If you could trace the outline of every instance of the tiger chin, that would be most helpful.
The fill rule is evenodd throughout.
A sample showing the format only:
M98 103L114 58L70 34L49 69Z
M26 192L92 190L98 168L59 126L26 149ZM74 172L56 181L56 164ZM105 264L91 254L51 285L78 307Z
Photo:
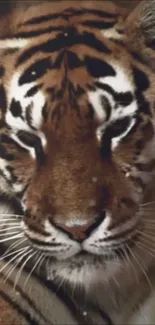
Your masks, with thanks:
M123 307L131 288L144 277L148 280L147 271L154 263L155 238L154 233L154 191L152 187L155 177L155 66L154 62L155 28L155 0L144 1L129 13L108 1L45 1L40 4L27 5L25 9L15 8L0 20L0 27L0 181L1 203L0 242L3 257L10 260L0 270L7 270L6 277L12 273L6 267L14 263L19 270L16 279L28 269L32 273L38 273L42 279L57 283L58 287L68 282L73 289L79 286L93 290L98 287L103 288L102 302L108 311L115 310L116 301L110 303L111 293L105 298L105 288L119 297ZM2 207L5 200L14 206L15 213L8 212ZM95 299L100 301L97 294Z

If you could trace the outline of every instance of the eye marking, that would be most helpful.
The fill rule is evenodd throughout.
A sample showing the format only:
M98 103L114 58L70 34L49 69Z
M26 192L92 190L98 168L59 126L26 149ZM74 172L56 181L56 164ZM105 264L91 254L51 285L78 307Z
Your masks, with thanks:
M20 86L28 83L36 81L36 79L41 78L46 72L52 68L52 63L50 58L45 58L43 59L38 60L30 66L29 66L20 77L18 82Z
M41 140L40 137L34 134L30 133L26 131L18 131L17 136L20 141L24 143L27 147L34 148L36 157L39 162L41 165L44 164L45 160L45 154L43 149L43 145Z
M35 70L31 72L31 75L36 75L37 74Z
M121 119L117 119L117 120L105 125L100 126L96 132L99 143L100 141L101 147L101 153L103 156L107 156L111 153L111 149L115 149L119 143L129 132L135 124L136 120L135 118L127 117L127 116Z

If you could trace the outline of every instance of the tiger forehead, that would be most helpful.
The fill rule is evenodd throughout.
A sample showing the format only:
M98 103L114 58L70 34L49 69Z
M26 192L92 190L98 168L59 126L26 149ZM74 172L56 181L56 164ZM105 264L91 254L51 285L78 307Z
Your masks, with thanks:
M101 14L101 9L103 13L101 17L108 18L117 18L119 14L121 9L116 7L111 1L105 1L103 5L100 1L93 0L95 1L82 1L82 5L79 1L76 0L71 2L72 1L52 1L50 2L45 0L44 3L38 5L32 6L24 12L24 15L22 15L22 21L21 25L26 24L42 23L47 22L47 17L44 17L48 15L48 19L52 19L53 17L53 20L59 19L64 25L66 20L67 22L69 17L70 18L71 18L73 13L74 13L74 22L76 18L76 16L78 16L78 20L83 18L79 15L82 13L86 14L88 12L95 15L96 14L100 12L100 16Z

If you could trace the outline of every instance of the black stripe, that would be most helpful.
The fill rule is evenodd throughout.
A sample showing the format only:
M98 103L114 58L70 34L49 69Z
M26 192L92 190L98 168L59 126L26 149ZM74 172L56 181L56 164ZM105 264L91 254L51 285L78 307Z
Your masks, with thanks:
M151 115L151 111L149 102L146 100L142 92L138 90L135 93L136 98L139 109L139 111L145 113L147 115Z
M4 87L1 83L0 88L0 109L1 109L3 113L5 113L7 108L7 101L6 92Z
M33 96L40 90L43 85L44 84L39 84L35 86L28 90L24 97L29 97Z
M131 104L134 98L133 97L132 93L130 91L122 93L117 93L113 88L106 84L100 82L96 82L95 84L97 88L99 88L107 92L111 95L112 95L112 96L116 102L116 103L120 104L120 105L125 107Z
M23 214L23 210L21 204L21 203L17 198L10 196L6 195L8 194L3 193L3 195L1 192L0 197L0 202L4 203L4 202L10 206L11 205L16 212L16 213L20 215ZM6 247L5 248L6 250Z
M0 136L0 142L3 143L9 144L15 146L15 147L18 151L21 150L25 152L27 152L27 150L19 145L18 143L9 136L7 134L1 133Z
M11 183L10 179L7 178L3 171L3 170L0 169L0 175L4 180L5 178L5 180L8 184L8 186L12 187L12 181Z
M36 157L40 164L44 164L45 160L45 155L43 150L41 141L39 137L26 131L19 131L17 134L18 137L20 141L24 143L27 146L34 148L35 150Z
M112 13L100 10L95 9L83 8L79 9L69 8L64 11L64 12L52 14L45 15L41 15L28 20L21 25L31 25L43 23L53 19L62 18L67 20L69 15L71 17L77 15L84 15L93 14L103 18L114 18L118 17L118 14L116 13Z
M28 313L28 311L22 309L22 307L20 305L20 300L19 303L16 302L11 299L7 294L8 293L4 293L1 289L0 291L0 295L6 302L10 304L12 308L16 310L21 316L25 318L26 322L28 322L29 325L40 325L33 317L33 316Z
M47 288L53 292L68 309L68 313L69 313L69 311L72 316L77 322L79 324L85 325L92 324L92 319L89 319L89 322L82 314L82 312L79 306L72 297L72 294L68 295L66 293L66 288L65 286L61 286L56 284L51 280L49 281L39 277L40 276L36 275L34 276L39 279Z
M155 50L155 39L151 40L152 41L148 40L150 41L147 40L145 43L145 45L153 50Z
M61 244L53 242L51 243L46 242L36 239L35 239L31 237L29 237L26 235L29 240L34 244L36 244L39 248L39 246L50 247L60 247L64 248L64 244L63 247L61 243L59 243ZM35 229L36 231L37 234L38 232L38 230ZM34 228L32 229L34 230ZM30 228L31 230L31 227Z
M32 82L43 76L46 72L47 70L51 69L52 65L52 63L51 58L45 58L38 60L34 63L29 66L20 77L18 81L19 86L20 85L24 85L23 84Z
M89 56L85 56L85 60L84 60L86 67L88 71L92 76L96 78L103 77L112 76L116 76L116 73L112 66L103 60L93 57Z
M46 28L40 29L29 31L23 31L18 33L14 35L17 38L21 38L25 37L24 38L40 36L44 34L58 31L62 31L63 33L64 28L63 26L59 26L55 27L56 26L51 26Z
M150 83L148 78L147 74L138 68L134 66L133 67L133 73L135 84L138 90L142 92L143 91L144 91L149 88Z
M82 7L81 12L79 9L79 14L88 14L88 13L96 15L103 18L115 18L119 16L119 14L117 13L107 12L102 10L94 9L85 8L83 9Z
M144 58L141 54L136 52L137 51L131 51L130 53L134 59L138 62L147 66L148 66L148 58Z
M62 18L67 19L67 17L62 13L54 13L56 14L41 15L37 17L32 18L21 24L22 26L29 25L33 25L43 23L53 19Z
M88 106L88 112L86 116L88 119L93 119L94 117L94 112L95 114L94 109L91 103L89 103Z
M68 31L68 38L67 36L66 38L64 34L59 34L55 39L51 39L39 45L32 47L21 54L18 58L16 63L16 67L28 60L31 57L38 52L52 53L53 52L61 50L64 48L74 46L72 45L82 44L86 45L98 51L103 53L110 54L111 50L107 48L107 47L101 40L97 39L93 33L84 32L83 34L78 34L74 28L72 28L72 29Z
M99 311L104 321L105 320L106 320L106 324L109 325L114 325L108 314L103 310L99 309Z
M101 95L100 98L101 104L103 108L103 109L106 113L106 121L108 121L110 117L111 113L111 106L109 101L105 96Z
M36 313L37 314L43 319L45 320L43 321L47 321L47 320L44 316L38 309L34 303L32 299L30 299L30 298L22 289L19 285L16 285L16 292L17 290L20 294L26 301L30 306L30 308L32 308ZM10 279L8 277L7 282L10 286L14 287L14 282ZM3 275L5 275L4 273Z
M1 143L0 146L0 157L9 161L11 161L15 159L15 156L11 153L8 152L4 146L3 147Z
M22 108L20 102L15 100L14 98L11 103L10 108L9 108L11 112L14 117L21 117L22 119Z
M84 62L79 59L77 55L77 54L74 53L70 51L67 52L68 62L68 66L70 69L74 69L80 67L84 65Z
M5 72L5 71L4 67L0 65L0 78L4 76Z
M5 167L8 172L10 173L11 183L12 184L16 184L14 183L18 181L18 177L15 175L14 174L14 168L10 166L7 166Z
M83 22L82 25L85 26L86 26L99 29L107 29L111 28L115 25L116 21L112 22L101 21L87 20Z
M42 115L45 121L47 121L48 116L48 112L47 103L45 103L42 109Z

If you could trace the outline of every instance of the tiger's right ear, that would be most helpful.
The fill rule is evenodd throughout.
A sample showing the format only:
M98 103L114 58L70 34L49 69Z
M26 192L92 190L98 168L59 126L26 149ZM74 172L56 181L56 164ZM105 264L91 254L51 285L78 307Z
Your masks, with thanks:
M138 51L148 62L154 69L155 67L155 0L141 0L139 5L132 11L126 19L126 23L125 21L127 32L127 36L131 47Z
M155 49L155 0L141 0L139 5L130 13L126 20L126 24L130 37L133 35L133 37L136 35L143 39L146 45Z

